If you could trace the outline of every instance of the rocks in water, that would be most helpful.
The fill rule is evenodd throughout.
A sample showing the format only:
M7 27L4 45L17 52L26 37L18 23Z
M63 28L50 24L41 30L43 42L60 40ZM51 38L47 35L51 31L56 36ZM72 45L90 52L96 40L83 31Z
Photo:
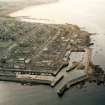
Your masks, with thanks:
M105 73L103 69L98 65L94 65L93 68L93 72L91 80L92 78L92 82L96 82L97 84L98 85L105 84Z

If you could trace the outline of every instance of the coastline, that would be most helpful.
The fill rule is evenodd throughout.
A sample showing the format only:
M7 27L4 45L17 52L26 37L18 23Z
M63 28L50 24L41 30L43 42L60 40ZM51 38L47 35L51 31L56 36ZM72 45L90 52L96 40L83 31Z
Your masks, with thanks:
M4 17L8 15L9 13L14 12L21 9L25 8L29 6L36 5L36 6L39 5L47 4L56 2L59 0L46 0L48 1L44 0L40 1L41 0L35 0L37 1L33 0L28 1L30 0L25 0L17 1L19 0L13 2L9 1L0 1L0 17Z
M56 27L56 28L59 28L59 25L54 25L54 26L50 24L48 24L48 26L44 24L41 24L41 23L34 23L35 27L37 27L37 25L39 25L38 28L40 28L40 26L43 26L43 27L46 26L48 28L50 26L50 27ZM7 18L3 17L3 13L1 17L2 18L1 21L2 21L2 19L5 20L5 19L9 19L9 22L11 20L12 21L13 18L10 18L10 17L6 17ZM27 23L27 25L24 22L22 22L20 24L23 24L23 26L25 25L28 26L29 24ZM18 27L19 25L17 25L17 22L15 22L15 18L14 21L15 23L12 24L16 24ZM6 25L7 26L6 22L3 23L4 24L4 26ZM87 43L89 45L89 43L88 42L90 42L90 38ZM30 24L30 26L33 25L33 23L32 24ZM26 27L30 29L30 27ZM33 29L33 27L31 27L31 29ZM21 33L23 36L24 34ZM32 33L32 35L35 35ZM3 18L5 18L5 19L3 19ZM25 31L27 31L26 29ZM78 29L78 26L77 26ZM11 24L10 25L11 26ZM31 34L30 32L29 32ZM6 10L7 11L7 10ZM5 14L6 14L6 13ZM8 23L8 22L7 22ZM40 25L39 24L40 24ZM15 25L14 25L15 26ZM71 25L72 26L72 25ZM23 28L23 27L22 27ZM43 28L42 28L43 29ZM36 30L35 30L36 31ZM40 30L39 31L40 31ZM34 31L33 31L34 32ZM11 33L11 32L10 32ZM17 32L16 32L17 33ZM20 34L20 33L19 33ZM26 34L26 33L25 33ZM55 33L54 33L55 34ZM20 39L21 39L21 38ZM73 41L74 42L74 41ZM86 43L85 43L86 44ZM46 50L46 49L45 49ZM42 52L42 51L41 52Z

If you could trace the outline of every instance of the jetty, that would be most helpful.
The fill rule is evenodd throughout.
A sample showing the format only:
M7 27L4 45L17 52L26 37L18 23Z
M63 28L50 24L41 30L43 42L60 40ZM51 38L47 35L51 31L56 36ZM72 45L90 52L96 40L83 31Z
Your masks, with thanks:
M19 82L23 84L27 83L30 84L46 84L56 89L58 94L63 94L64 90L68 88L72 85L76 84L87 79L91 73L90 65L91 53L91 49L89 49L87 45L89 42L89 33L85 31L80 30L79 26L69 24L61 25L49 25L38 24L39 26L35 25L31 25L31 32L28 31L27 34L21 35L22 37L18 36L18 32L14 38L14 36L2 35L1 40L4 44L7 40L7 42L11 42L11 46L2 46L6 53L0 58L0 80L5 81L10 81ZM23 25L24 24L23 22L22 26L22 27L27 25ZM34 28L38 30L34 31ZM21 33L22 29L20 32Z

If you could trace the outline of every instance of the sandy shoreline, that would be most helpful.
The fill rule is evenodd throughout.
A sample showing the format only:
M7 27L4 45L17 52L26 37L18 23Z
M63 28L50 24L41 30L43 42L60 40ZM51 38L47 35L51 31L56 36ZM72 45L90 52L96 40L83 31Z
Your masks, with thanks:
M20 9L24 8L28 6L34 5L38 5L50 3L56 2L58 0L15 0L11 2L11 0L7 0L3 1L5 0L0 0L0 17L3 16L7 16L9 13L14 12Z

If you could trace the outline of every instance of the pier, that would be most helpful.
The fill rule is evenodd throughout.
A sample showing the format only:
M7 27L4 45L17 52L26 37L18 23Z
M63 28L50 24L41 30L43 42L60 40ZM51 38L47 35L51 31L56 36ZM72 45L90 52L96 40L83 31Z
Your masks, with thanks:
M66 63L61 63L61 65L59 64L58 66L54 68L55 67L50 67L38 66L34 67L36 68L35 70L31 70L15 68L0 68L1 75L0 76L0 80L7 80L19 82L24 83L33 83L42 84L46 84L56 89L57 90L57 94L59 95L63 94L65 90L70 88L71 86L79 83L88 79L89 77L89 73L90 69L89 65L90 61L90 49L86 48L85 49L81 48L82 49L78 48L80 49L70 49L69 53L65 53L64 59ZM57 68L58 67L59 70L55 71L52 70ZM78 57L74 57L74 54L78 55Z

